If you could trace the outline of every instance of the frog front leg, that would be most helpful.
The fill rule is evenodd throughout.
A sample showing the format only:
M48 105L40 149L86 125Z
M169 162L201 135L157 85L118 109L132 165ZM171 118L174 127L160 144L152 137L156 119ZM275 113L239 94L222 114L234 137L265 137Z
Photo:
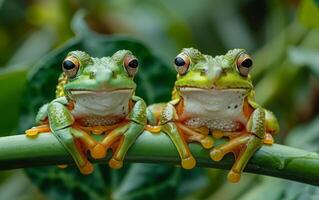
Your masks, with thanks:
M54 101L49 104L47 109L48 115L48 119L51 131L53 134L71 155L75 162L78 167L83 174L90 174L93 170L93 166L87 159L85 152L81 151L81 145L78 141L74 139L79 139L83 142L89 147L93 148L95 146L95 142L87 135L83 131L73 128L72 125L74 125L74 119L70 112L65 105L58 101Z
M264 144L271 145L274 143L274 139L273 137L279 130L279 126L278 121L274 114L270 111L266 109L260 108L264 110L265 114L265 136L263 142ZM219 139L217 138L227 137L231 139L234 138L238 137L244 133L240 132L226 132L218 130L213 130L212 133L213 137Z
M220 161L226 153L233 152L235 156L235 162L232 167L228 175L228 180L231 182L239 182L242 172L249 160L254 154L258 148L262 146L266 134L265 129L265 110L261 108L257 108L250 117L246 126L246 132L237 137L230 139L230 141L210 151L211 158L215 161Z
M97 159L105 157L107 151L111 146L117 142L119 142L119 144L116 148L111 159L109 161L109 166L116 169L121 168L126 154L129 149L134 143L140 134L143 133L146 122L146 104L141 98L137 97L133 97L133 101L136 101L131 111L128 116L128 121L121 126L108 133L105 138L101 141L99 145L96 146L92 153L92 156Z
M168 103L163 109L160 119L159 124L161 126L161 130L168 135L174 144L180 156L181 160L181 166L185 169L191 169L196 166L196 161L191 153L189 148L186 142L186 138L182 134L182 133L175 122L176 122L176 112L175 107Z

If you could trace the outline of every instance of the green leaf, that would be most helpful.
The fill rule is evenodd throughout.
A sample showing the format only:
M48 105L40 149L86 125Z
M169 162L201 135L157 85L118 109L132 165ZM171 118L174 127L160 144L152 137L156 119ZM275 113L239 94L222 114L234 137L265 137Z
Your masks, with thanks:
M293 146L302 148L308 150L319 152L319 145L318 147L319 139L319 133L318 135L319 129L319 116L318 116L310 122L311 123L301 125L297 127L290 133L288 138L287 140L287 144Z
M43 28L28 35L28 36L15 52L13 56L11 56L9 60L6 64L6 65L10 65L8 67L19 65L20 66L30 67L30 63L34 63L38 58L43 56L53 47L54 43L56 40L56 36L55 32L51 29L47 28Z
M1 129L0 135L4 135L7 134L15 129L18 123L19 115L19 105L23 100L22 92L25 84L27 71L24 69L17 69L13 70L0 70L0 89L1 93L0 98L0 108L1 112L0 119L1 123L0 124L0 131Z
M208 185L208 177L205 170L199 168L191 170L187 170L170 166L162 166L151 164L134 164L127 172L127 173L121 184L117 187L112 196L112 199L137 199L135 200L144 199L164 199L166 198L175 199L178 197L186 197L190 194L197 191L203 187Z
M290 58L291 62L297 66L307 67L313 74L319 78L319 50L315 49L304 48L300 47L291 47L288 52L289 60Z
M130 167L121 183L114 191L112 195L112 199L120 200L123 199L161 199L167 197L167 192L169 192L171 198L176 197L176 191L174 188L181 174L181 169L175 170L174 167L168 166L163 166L159 167L158 165L150 164L135 164Z
M319 10L318 1L316 0L303 0L301 3L299 10L299 19L302 24L306 27L311 28L318 28L319 26L319 20L318 22L319 16Z

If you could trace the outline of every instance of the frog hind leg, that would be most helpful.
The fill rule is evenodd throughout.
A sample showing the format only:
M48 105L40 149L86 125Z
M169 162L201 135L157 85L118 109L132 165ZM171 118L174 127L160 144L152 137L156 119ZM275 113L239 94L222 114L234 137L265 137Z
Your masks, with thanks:
M109 166L114 169L117 169L122 167L125 156L130 147L131 147L136 140L139 135L143 132L144 128L144 126L140 124L133 122L131 122L128 126L127 124L127 129L124 133L120 138L120 142L118 146L113 154L112 158L109 161Z
M79 150L80 148L78 144L76 142L74 138L72 133L73 131L71 127L68 127L66 128L54 131L53 132L53 133L67 150L71 155L79 169L82 174L89 174L93 172L93 166L87 159L85 153Z
M228 142L210 151L210 156L214 161L218 161L222 159L226 153L233 152L235 155L235 162L232 167L228 175L228 180L231 182L239 182L242 172L249 160L254 154L262 145L265 137L265 128L264 124L265 120L265 113L263 109L257 108L252 114L247 124L246 130L249 132L238 137L232 139Z
M91 137L87 132L76 126L73 126L71 130L72 134L75 138L80 140L84 145L91 153L92 155L96 150L96 146L97 148L100 144Z
M109 148L115 144L119 141L118 146L114 149L112 158L109 161L109 167L116 169L123 167L123 161L127 152L137 139L139 135L143 133L146 122L146 105L144 101L139 97L133 96L132 108L127 118L127 123L123 123L124 125L117 128L112 131L108 134L106 136L100 143L100 145L95 148L95 154L93 154L93 157L98 158L105 155L108 148Z
M189 136L188 139L191 141L195 141L200 143L205 149L209 149L213 147L214 143L213 139L208 136L208 134L202 134L197 132L186 126L181 123L176 123L176 125L178 128L180 130L185 133L185 134Z
M219 161L228 153L233 152L235 156L235 162L233 165L231 170L228 175L228 180L231 182L238 182L240 179L241 174L244 168L251 157L255 152L262 144L262 140L259 138L251 134L246 134L239 137L235 138L224 144L210 151L210 157L215 161Z
M131 110L128 116L129 123L124 127L126 130L120 138L120 142L113 155L109 162L109 166L116 169L121 168L123 164L123 161L127 152L132 145L133 145L136 140L143 132L147 122L146 109L146 105L144 101L144 100L139 97L133 95L132 99L132 103L133 105Z
M191 153L189 148L186 142L186 138L184 137L183 132L178 129L177 124L176 126L178 120L177 113L175 108L172 104L168 103L163 105L162 104L162 108L159 121L159 125L161 126L161 131L162 131L167 134L175 146L178 152L181 159L181 166L185 169L191 169L196 166L196 161Z
M238 154L237 154L235 163L233 165L231 170L228 174L228 177L227 177L229 181L235 183L239 181L243 170L252 156L253 156L256 151L262 144L262 140L253 136L248 136L248 140L243 149L242 148Z
M166 133L170 138L174 144L176 148L177 149L181 159L181 164L184 169L191 169L195 167L196 163L196 161L190 151L188 146L176 127L175 123L171 122L169 122L167 123L162 125L162 131Z
M113 144L120 139L122 135L126 132L129 126L128 123L125 124L115 129L108 133L106 137L96 146L94 148L91 153L92 157L96 159L100 159L105 157L106 156L106 152L111 146Z

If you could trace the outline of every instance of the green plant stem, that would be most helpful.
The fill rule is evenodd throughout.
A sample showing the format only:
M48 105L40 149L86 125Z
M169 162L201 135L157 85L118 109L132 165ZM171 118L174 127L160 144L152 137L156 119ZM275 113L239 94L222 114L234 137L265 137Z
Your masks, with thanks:
M249 162L245 170L248 172L282 178L315 185L319 185L319 154L277 144L270 146L264 146L260 148ZM73 160L64 148L52 134L48 133L42 133L36 138L28 138L24 135L9 136L5 137L0 137L0 168L1 170L62 164L73 164ZM180 160L177 152L173 144L165 134L152 134L146 131L138 139L128 153L125 161L132 162L150 163L173 164L179 164ZM197 166L202 167L218 168L223 169L229 169L233 163L233 156L227 155L222 161L218 162L212 161L209 157L208 151L204 149L198 144L190 144L191 151L197 160ZM110 155L110 151L107 158L97 161L91 160L94 162L106 162ZM222 142L220 139L217 144Z

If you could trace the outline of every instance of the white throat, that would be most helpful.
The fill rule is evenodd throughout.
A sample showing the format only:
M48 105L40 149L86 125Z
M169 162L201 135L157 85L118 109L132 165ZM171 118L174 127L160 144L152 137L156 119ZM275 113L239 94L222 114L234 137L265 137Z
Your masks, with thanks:
M247 95L247 91L244 89L225 89L221 90L215 89L184 88L180 88L180 93L183 98L184 102L184 110L181 116L181 120L187 120L190 125L196 126L200 126L204 125L212 128L223 129L235 129L237 122L245 123L247 119L246 118L243 113L244 100Z
M134 90L128 89L123 90L105 91L97 91L99 92L91 91L71 91L72 96L75 98L75 106L73 110L72 109L72 114L76 117L97 116L101 116L105 117L109 116L111 117L115 116L118 117L122 117L127 115L129 111L129 101L131 98Z

